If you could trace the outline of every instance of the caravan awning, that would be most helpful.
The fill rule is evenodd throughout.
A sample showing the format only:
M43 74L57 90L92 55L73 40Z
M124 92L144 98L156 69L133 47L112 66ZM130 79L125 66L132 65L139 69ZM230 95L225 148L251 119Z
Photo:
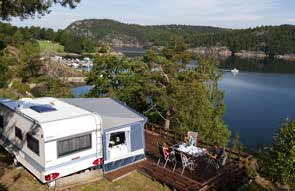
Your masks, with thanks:
M67 99L60 99L60 100L91 112L94 112L101 116L103 124L103 129L108 129L122 126L134 123L141 121L145 121L146 119L145 117L127 106L113 99L109 98L71 98Z

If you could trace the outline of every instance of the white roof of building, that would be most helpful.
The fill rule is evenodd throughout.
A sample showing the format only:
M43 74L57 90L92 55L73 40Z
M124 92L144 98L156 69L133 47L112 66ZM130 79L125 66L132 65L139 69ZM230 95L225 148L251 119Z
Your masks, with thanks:
M6 99L1 99L0 102L1 103L12 110L20 112L29 117L40 123L48 122L77 117L88 115L92 115L92 113L88 111L70 104L64 102L54 98L50 98L44 97L46 98L26 98L15 101L13 101ZM49 106L55 109L54 111L51 111L40 113L36 111L31 108L33 106L44 106L42 105Z
M138 113L127 106L113 99L109 98L72 98L67 99L59 99L70 104L76 105L76 106L89 111L97 113L102 119L102 125L103 129L107 129L131 124L137 122L141 121L145 121L146 119L144 116Z

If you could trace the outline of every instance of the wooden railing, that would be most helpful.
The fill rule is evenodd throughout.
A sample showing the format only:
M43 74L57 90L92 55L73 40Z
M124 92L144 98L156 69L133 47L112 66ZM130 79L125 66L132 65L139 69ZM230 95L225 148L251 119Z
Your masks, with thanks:
M185 139L186 133L180 132L170 129L165 129L161 126L154 124L148 123L145 125L145 129L155 133L159 134L164 138L167 143L172 144L178 143L182 141L183 142L185 142ZM241 151L234 151L230 148L225 148L228 158L241 161L248 163L249 161L252 157L253 156L249 154ZM212 144L199 140L198 139L198 144L200 147L207 148L207 149L213 146Z

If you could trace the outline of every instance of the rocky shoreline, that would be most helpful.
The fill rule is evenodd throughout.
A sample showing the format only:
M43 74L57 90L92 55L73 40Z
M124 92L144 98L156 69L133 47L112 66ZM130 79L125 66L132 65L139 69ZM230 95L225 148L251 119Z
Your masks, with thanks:
M245 59L264 59L268 57L269 56L262 51L254 51L242 50L238 52L233 53L228 47L224 46L214 46L212 47L200 47L190 48L188 51L195 54L202 55L211 55L221 58L227 58L231 56L234 56L239 57ZM148 47L157 51L163 49L163 47L159 46L144 46L140 43L136 41L127 41L127 42L120 39L113 39L111 43L108 44L111 46L117 48L140 48L140 49ZM290 61L295 61L295 54L286 54L282 55L275 55L275 58Z
M213 47L198 47L189 49L189 51L196 54L205 55L215 55L213 56L228 58L226 57L234 56L244 58L260 59L264 59L268 57L269 56L262 51L252 51L242 50L238 52L234 53L227 47L223 46L215 46ZM275 58L285 60L291 61L295 61L295 54L285 54L283 55L276 55Z
M286 54L282 55L279 55L275 56L275 58L280 59L291 61L295 61L295 54Z

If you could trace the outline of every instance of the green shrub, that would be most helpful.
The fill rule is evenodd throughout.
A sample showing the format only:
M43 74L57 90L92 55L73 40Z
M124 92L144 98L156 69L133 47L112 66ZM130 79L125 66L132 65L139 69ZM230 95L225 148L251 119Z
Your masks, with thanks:
M30 88L29 85L26 84L21 82L20 80L15 80L14 82L13 80L12 88L16 90L18 90L16 91L22 94L26 94L26 92L30 92Z
M53 97L72 97L72 93L71 88L70 86L64 83L58 79L56 79L46 76L45 76L38 79L39 83L40 84L33 88L32 87L31 93L32 93L34 97L48 97L46 96Z
M283 126L274 137L271 147L267 148L261 152L260 158L259 162L262 167L263 172L267 177L273 181L279 182L285 184L287 184L294 188L295 188L295 121L291 122L286 122Z
M8 66L2 63L1 62L0 60L0 88L2 88L7 87L9 80L11 77L11 76Z
M14 100L19 99L20 97L18 94L10 89L0 89L0 97L3 98L8 98Z

